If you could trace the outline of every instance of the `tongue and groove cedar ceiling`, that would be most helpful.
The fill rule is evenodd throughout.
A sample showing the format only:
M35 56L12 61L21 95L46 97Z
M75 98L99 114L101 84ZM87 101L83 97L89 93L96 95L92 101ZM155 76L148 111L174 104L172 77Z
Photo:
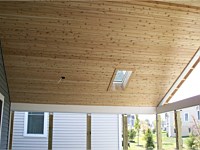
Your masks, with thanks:
M142 2L138 1L122 2L117 1L109 2L77 2L0 2L0 35L8 81L10 96L12 102L59 104L125 106L157 106L163 97L170 88L197 50L200 45L200 8L197 6L188 6L185 4L175 4L164 2ZM115 69L117 68L128 69L133 69L134 73L130 80L128 87L124 90L118 91L107 90ZM65 76L65 79L58 83L61 76Z

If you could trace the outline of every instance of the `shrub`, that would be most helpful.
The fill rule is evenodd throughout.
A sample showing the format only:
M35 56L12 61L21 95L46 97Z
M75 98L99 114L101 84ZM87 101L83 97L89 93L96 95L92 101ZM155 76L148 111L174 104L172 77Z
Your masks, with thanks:
M153 139L153 135L150 129L148 129L145 134L145 137L144 138L146 142L146 145L145 146L147 150L151 150L155 148L154 142Z
M140 130L141 126L140 125L140 121L138 117L138 115L136 115L136 119L135 122L134 127L137 132L138 140L138 144L139 146L139 142Z
M133 140L136 136L136 131L134 129L130 129L132 130L129 130L128 134L129 140Z
M155 128L152 130L153 134L155 134L156 133L156 129Z
M196 141L196 139L194 135L192 134L191 133L187 141L186 142L186 143L189 149L190 148L192 150L197 150L198 149L195 141Z
M169 135L167 131L166 133L166 137L169 137Z

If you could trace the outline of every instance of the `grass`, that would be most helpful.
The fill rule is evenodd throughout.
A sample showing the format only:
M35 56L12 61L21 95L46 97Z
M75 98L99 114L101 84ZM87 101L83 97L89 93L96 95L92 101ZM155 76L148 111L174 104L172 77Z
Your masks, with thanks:
M166 136L166 132L163 132L162 135L162 144L163 150L175 150L175 147L176 139L172 137L168 137ZM130 143L130 146L128 150L145 150L145 143L146 143L144 139L143 140L144 134L141 133L140 136L140 144L138 147L137 140L137 135L134 140L135 140L136 143ZM183 150L187 150L187 146L186 146L185 142L187 139L187 137L186 137L184 138L183 139L183 148L184 146ZM153 136L155 143L155 150L156 148L156 134L153 135Z

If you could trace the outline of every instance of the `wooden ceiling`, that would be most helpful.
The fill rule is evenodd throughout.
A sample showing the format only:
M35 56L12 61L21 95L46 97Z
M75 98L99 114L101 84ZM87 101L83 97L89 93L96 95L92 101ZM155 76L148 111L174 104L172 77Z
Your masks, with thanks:
M116 2L0 2L0 38L1 38L10 92L11 102L61 104L90 105L117 106L157 106L163 97L172 85L193 56L200 45L200 9L180 5L161 2L138 2L140 1L122 2ZM107 91L112 76L116 68L121 68L134 69L135 71L127 88L125 91ZM65 80L57 84L61 76L65 76Z

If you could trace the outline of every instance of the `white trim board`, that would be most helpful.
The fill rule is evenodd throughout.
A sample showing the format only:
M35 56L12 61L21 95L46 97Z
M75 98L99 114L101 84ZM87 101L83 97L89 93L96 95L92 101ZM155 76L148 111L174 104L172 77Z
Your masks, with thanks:
M39 104L21 103L11 103L11 110L14 111L23 111L42 112L57 112L76 113L100 113L119 114L155 114L156 112L156 107L136 107L118 106L95 106L77 105L65 105L47 104Z
M0 98L3 102L4 101L4 97L0 92Z
M192 67L196 62L199 58L200 56L200 49L198 49L198 50L195 54L191 60L185 68L181 74L175 82L167 93L161 101L158 106L161 106L165 104L167 100L172 94L177 87L187 74L190 70Z
M196 95L198 96L191 97L183 100L181 100L177 102L166 104L167 105L157 107L157 110L156 110L158 114L161 113L167 112L180 109L186 108L194 106L200 105L200 95Z
M4 97L0 92L0 101L2 101L2 108L1 113L0 124L1 122L0 127L0 143L1 141L1 135L2 129L3 117L4 103Z

